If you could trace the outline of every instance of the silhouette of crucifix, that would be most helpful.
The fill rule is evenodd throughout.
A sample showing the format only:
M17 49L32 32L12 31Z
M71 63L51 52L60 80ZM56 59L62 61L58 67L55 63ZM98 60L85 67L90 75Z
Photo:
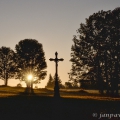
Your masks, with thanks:
M58 76L58 63L59 61L63 61L65 59L62 58L58 59L57 57L58 53L56 51L55 54L55 59L51 58L48 60L53 61L56 63L56 67L55 80L54 93L54 97L58 97L56 98L60 97L59 89Z

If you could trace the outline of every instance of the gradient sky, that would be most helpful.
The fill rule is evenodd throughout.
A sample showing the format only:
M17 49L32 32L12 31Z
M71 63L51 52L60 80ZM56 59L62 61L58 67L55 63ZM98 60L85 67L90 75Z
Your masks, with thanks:
M79 28L80 24L85 22L85 18L87 18L95 12L97 12L100 10L112 10L120 6L120 0L0 0L0 47L4 46L9 47L14 50L15 50L15 46L19 41L28 38L37 39L41 44L42 42L47 64L47 75L46 80L42 81L41 87L47 84L49 74L51 73L53 77L55 73L55 63L49 61L49 58L53 58L55 57L55 53L57 50L58 54L59 59L60 58L64 58L64 62L59 62L59 66L58 71L60 77L63 83L69 79L68 74L66 74L70 71L71 67L71 63L69 61L70 59L71 47L73 43L72 41L73 35L77 35L76 30ZM16 85L16 82L13 80L9 80L9 85ZM2 84L3 80L0 80L1 85Z

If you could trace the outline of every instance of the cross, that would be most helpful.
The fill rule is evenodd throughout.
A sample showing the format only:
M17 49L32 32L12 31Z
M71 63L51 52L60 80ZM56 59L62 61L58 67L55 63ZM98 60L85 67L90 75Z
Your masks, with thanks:
M54 93L54 97L59 98L60 97L59 90L58 77L58 63L59 61L63 61L65 59L61 58L59 59L57 58L58 54L59 53L55 52L55 59L51 58L48 60L53 61L56 63L56 67L55 80Z

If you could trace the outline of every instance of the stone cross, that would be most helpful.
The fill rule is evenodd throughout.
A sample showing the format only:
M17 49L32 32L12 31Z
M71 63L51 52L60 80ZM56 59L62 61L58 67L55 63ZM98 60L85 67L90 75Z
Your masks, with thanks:
M58 63L59 61L63 61L65 59L62 58L58 59L57 57L58 53L56 51L55 54L55 59L51 58L48 60L53 61L56 63L56 67L55 80L54 93L54 97L59 98L60 96L59 90L58 77Z

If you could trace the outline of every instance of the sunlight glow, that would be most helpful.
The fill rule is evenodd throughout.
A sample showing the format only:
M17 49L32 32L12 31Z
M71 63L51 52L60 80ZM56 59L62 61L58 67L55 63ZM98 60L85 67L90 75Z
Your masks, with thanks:
M27 78L30 82L33 78L33 77L31 74L27 76Z

